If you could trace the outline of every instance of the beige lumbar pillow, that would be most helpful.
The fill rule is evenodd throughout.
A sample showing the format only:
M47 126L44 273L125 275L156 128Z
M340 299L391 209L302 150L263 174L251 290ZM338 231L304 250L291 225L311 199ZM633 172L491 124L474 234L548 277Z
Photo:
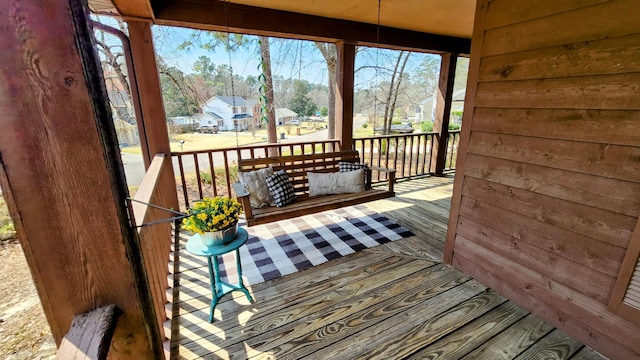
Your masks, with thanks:
M364 183L364 170L358 170L346 172L324 173L318 173L308 172L307 177L309 185L309 197L332 194L353 193L361 192L365 190Z
M273 175L273 169L269 167L249 172L239 172L238 176L241 182L249 193L250 204L252 208L259 208L267 206L273 206L274 202L266 183L266 178Z

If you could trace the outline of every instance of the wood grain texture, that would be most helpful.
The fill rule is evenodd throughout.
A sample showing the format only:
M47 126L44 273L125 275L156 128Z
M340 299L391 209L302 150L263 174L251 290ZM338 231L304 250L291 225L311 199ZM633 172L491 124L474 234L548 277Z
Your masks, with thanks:
M475 178L468 177L463 188L463 195L530 218L548 224L585 236L585 247L592 243L592 239L623 248L627 246L637 218L623 215L591 206L579 205L573 202L525 190ZM606 268L606 266L600 266L597 268Z
M435 105L433 127L433 131L437 133L433 142L433 146L431 154L431 167L430 172L441 176L445 167L447 146L449 135L449 123L451 112L452 100L457 61L457 54L441 54L440 72L437 90L435 97Z
M335 138L340 140L342 149L350 149L354 147L353 140L353 111L354 89L354 80L355 60L356 52L355 45L343 42L335 44L337 48L336 75L335 104L336 109L335 114Z
M82 1L35 3L7 1L3 5L0 43L4 50L0 56L1 110L3 114L3 129L0 133L0 151L7 180L21 224L20 240L33 275L53 334L58 345L69 328L74 316L100 306L115 303L123 312L113 337L111 353L115 356L128 353L141 359L151 357L149 343L144 326L141 293L146 291L139 284L129 260L135 257L135 241L127 223L123 197L127 190L116 174L122 171L117 155L117 142L108 110L108 101L99 69L89 24L89 16Z
M575 109L571 110L557 109L476 108L471 126L474 131L478 131L517 135L551 139L568 140L616 145L635 146L640 143L640 134L637 130L637 124L640 120L640 112L636 111L585 109Z
M534 108L581 109L632 110L640 110L640 104L633 95L640 91L640 73L628 73L630 74L600 75L573 77L551 78L528 80L490 82L478 83L478 87L475 101L477 107L507 108Z
M616 359L624 359L637 357L639 352L635 327L632 323L608 313L604 305L588 297L582 295L546 277L536 276L534 272L517 263L486 250L473 242L459 236L456 242L458 244L453 264L466 272L475 274L476 278L510 299L564 331L569 332L578 340L592 343L594 348L600 348L604 354ZM589 325L596 321L600 324L597 330ZM482 260L489 254L493 257L491 262ZM611 346L614 342L612 337L615 337L615 346Z
M566 359L571 357L583 346L579 342L569 336L561 331L556 329L530 347L516 358L517 360L552 359Z
M635 196L640 193L640 184L636 183L578 173L536 165L481 156L468 153L469 163L465 170L465 176L470 176L558 198L611 211L630 216L637 216L640 212L640 199ZM571 180L570 182L564 181L568 176ZM617 189L611 193L610 189Z
M529 13L533 13L532 8L541 9L548 14L542 17L523 22L514 23L485 31L485 40L482 51L482 57L487 56L567 44L590 41L631 34L640 33L640 14L637 10L637 4L632 0L616 0L565 11L559 8L545 7L545 4L536 3L534 7L530 2L523 10L529 7ZM518 1L512 6L517 6L525 1ZM567 31L567 24L571 24L570 31Z
M511 360L554 328L529 314L534 321L519 321L527 312L482 286L472 291L477 284L449 266L434 262L435 255L429 252L435 248L442 254L446 216L453 179L448 176L420 178L397 183L397 197L366 203L369 207L394 220L411 230L416 236L369 249L296 273L250 287L256 303L251 305L243 295L223 298L213 324L207 322L210 293L207 286L208 272L200 268L206 263L190 260L180 264L180 279L178 327L174 329L172 357L178 359L215 358L287 359L291 358L316 359L345 354L354 358L386 356L386 352L411 354L427 354L446 359L456 358L478 349L498 353L507 348ZM431 232L437 228L441 229L438 234Z
M544 78L552 78L573 77L595 75L608 75L640 72L640 61L638 57L640 53L640 35L636 34L572 44L566 44L545 48L487 57L483 58L478 81L483 82L517 80L528 80ZM622 57L626 61L620 61Z
M543 0L539 1L535 4L525 1L518 0L516 1L494 0L489 3L490 10L487 16L485 29L489 29L514 24L552 15L559 12L569 11L609 1L610 0L574 0L558 2L553 0Z
M102 360L106 359L117 320L118 311L115 305L109 305L84 314L80 314L75 316L69 331L65 336L56 354L56 359L64 360L71 359L91 359Z
M523 317L527 315L527 311L510 302L505 302L483 316L469 323L431 344L425 349L413 353L406 359L449 359L454 358L459 359L470 351L476 348L498 334L499 334Z
M472 135L469 153L525 163L532 164L581 173L595 175L605 178L610 178L640 183L640 146L623 146L540 138L535 138L528 136L517 136L502 134L487 133L476 131Z
M512 359L521 353L547 334L554 329L552 325L546 323L541 319L533 314L529 314L509 328L495 336L460 359L467 360L505 360Z

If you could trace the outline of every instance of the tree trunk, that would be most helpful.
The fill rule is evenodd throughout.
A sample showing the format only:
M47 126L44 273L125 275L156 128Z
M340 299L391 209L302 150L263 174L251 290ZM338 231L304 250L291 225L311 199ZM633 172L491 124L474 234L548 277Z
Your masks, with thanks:
M329 91L328 104L328 139L335 139L335 98L336 76L336 70L337 50L334 44L319 42L315 42L316 47L319 49L327 64L328 74L328 87Z
M401 59L405 51L400 51L400 53L397 60L393 71L386 102L385 103L385 110L383 120L383 134L386 135L390 133L392 114L389 113L390 108L391 100L394 90L395 79Z
M400 88L405 67L408 61L408 59L411 54L412 53L407 53L402 65L400 71L398 75L398 80L396 85L392 103L391 102L390 113L392 114L394 113L397 99ZM391 121L389 121L389 132L391 125Z
M264 80L266 103L267 128L268 132L267 139L268 143L277 143L276 123L276 119L274 105L273 78L272 80L270 57L269 38L261 36L259 37L262 62L262 70L265 80ZM277 150L273 147L268 155L273 156L277 156Z

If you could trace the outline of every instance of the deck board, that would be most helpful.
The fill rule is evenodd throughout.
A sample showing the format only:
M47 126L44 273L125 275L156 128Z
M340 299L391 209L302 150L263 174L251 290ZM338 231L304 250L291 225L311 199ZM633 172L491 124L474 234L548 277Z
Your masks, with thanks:
M197 261L179 264L180 273L175 274L180 284L178 297L174 299L177 309L172 332L171 359L329 359L393 359L397 358L432 359L607 359L564 334L451 266L441 263L447 225L453 175L443 177L430 177L399 182L396 186L396 197L367 203L368 207L395 221L414 232L415 236L368 249L289 275L249 287L256 301L251 305L241 293L224 297L216 309L214 324L207 323L209 302L208 274Z

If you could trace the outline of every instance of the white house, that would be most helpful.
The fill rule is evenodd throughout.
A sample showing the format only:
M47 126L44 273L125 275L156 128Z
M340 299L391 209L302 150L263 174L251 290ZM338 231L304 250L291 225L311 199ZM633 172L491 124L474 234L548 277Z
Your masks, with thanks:
M201 106L203 116L200 122L200 126L217 124L220 130L236 130L241 131L247 129L253 118L255 100L247 100L239 96L213 96Z
M294 120L298 120L298 114L291 110L287 108L276 108L275 111L276 119L276 123L279 125L283 125Z
M429 97L419 104L419 108L416 109L415 117L418 122L427 121L433 122L435 115L435 109L436 103L435 99L436 95L435 93L434 96ZM462 88L454 91L452 95L452 100L451 111L463 111L466 92L466 88ZM459 125L461 124L461 117L457 116L451 116L451 123ZM435 91L438 92L437 88Z

